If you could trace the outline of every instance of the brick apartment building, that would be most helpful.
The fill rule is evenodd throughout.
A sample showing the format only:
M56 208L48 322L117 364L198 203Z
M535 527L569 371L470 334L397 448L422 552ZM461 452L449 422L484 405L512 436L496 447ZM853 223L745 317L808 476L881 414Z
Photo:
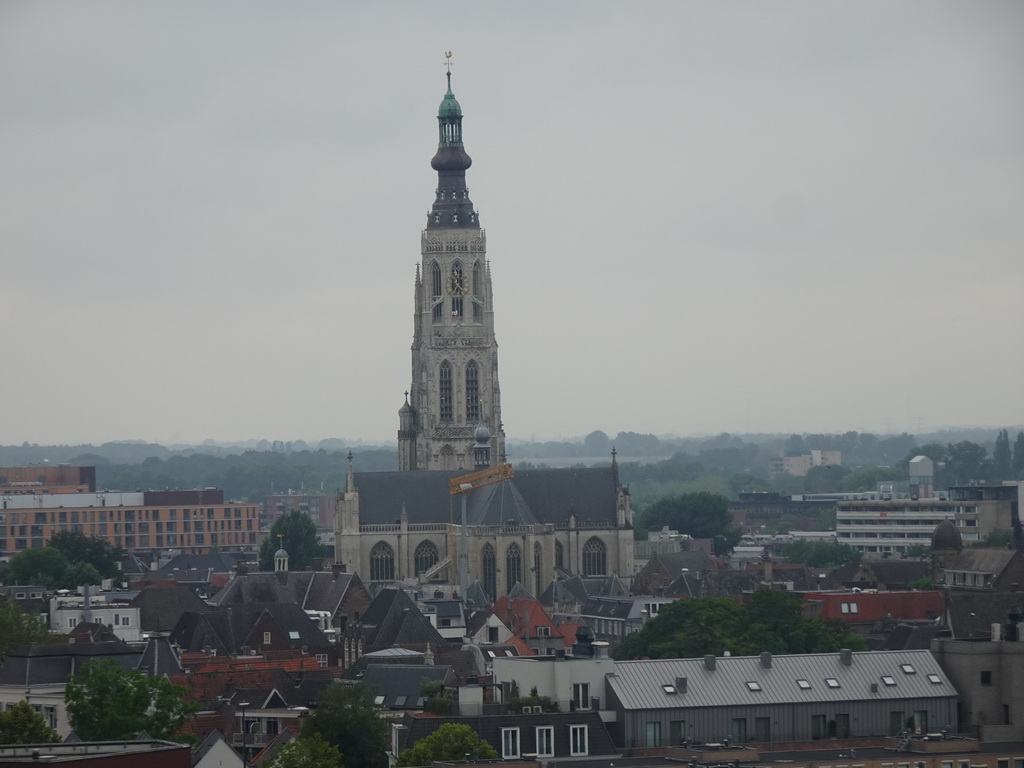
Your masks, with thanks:
M32 467L28 468L0 468L0 556L8 557L26 549L45 546L53 535L64 530L105 539L111 544L135 552L173 548L185 553L201 553L213 546L232 551L254 550L259 542L258 505L239 502L225 502L223 491L218 489L128 492L95 490L95 467Z

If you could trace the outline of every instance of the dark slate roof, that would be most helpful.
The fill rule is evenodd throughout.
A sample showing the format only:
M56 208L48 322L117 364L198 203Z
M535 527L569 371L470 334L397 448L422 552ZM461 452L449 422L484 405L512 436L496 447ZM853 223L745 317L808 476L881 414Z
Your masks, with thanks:
M357 575L349 573L333 573L329 571L294 571L283 575L271 572L258 572L235 577L224 586L210 601L216 605L233 605L252 602L271 603L289 603L297 605L306 610L328 611L333 618L349 590L363 585Z
M478 610L471 613L467 621L467 635L473 635L482 629L486 625L488 620L494 613L490 610L486 609L484 610Z
M140 623L143 632L170 632L184 613L190 611L197 612L206 610L210 607L190 589L182 584L175 583L164 585L153 585L141 590L129 605L140 608Z
M606 577L581 579L585 587L587 594L591 596L610 597L626 596L630 593L617 574L614 573Z
M993 574L997 576L1004 570L1017 553L1013 550L996 548L970 548L960 551L946 570L953 571L961 571Z
M1008 610L1013 607L1024 608L1024 593L1016 592L995 592L949 589L946 594L946 621L955 639L989 639L991 635L991 624L1005 624Z
M489 606L491 602L486 591L478 579L467 587L466 600L468 605L480 608L485 608Z
M943 633L948 634L948 630L934 622L926 623L898 623L882 641L870 650L926 650L930 649L931 640Z
M516 471L514 479L480 489L467 497L467 518L475 524L503 524L513 519L522 524L534 522L564 524L572 513L581 521L614 523L616 519L617 489L614 470L609 468L534 469ZM410 524L449 522L454 508L447 481L464 473L460 471L418 471L355 473L355 484L360 500L361 524L390 524L398 521L404 507ZM458 504L453 511L458 516Z
M579 614L583 617L595 617L621 619L625 619L629 617L637 601L635 598L625 599L591 598L581 609Z
M149 638L146 649L136 667L150 675L172 675L182 673L180 658L168 639L164 637Z
M341 677L347 680L361 680L369 667L384 664L393 666L398 665L420 668L425 667L425 653L401 648L389 648L381 651L369 653L363 655L346 667Z
M669 553L657 553L652 556L651 561L657 560L670 572L680 574L684 568L691 572L701 572L711 569L713 565L711 558L700 550Z
M288 603L243 603L183 614L169 638L185 651L192 652L202 651L208 646L220 653L236 655L245 644L255 624L263 615L268 614L289 638L289 648L312 647L325 647L330 644L326 635L305 613L299 606ZM298 634L297 639L290 636L293 632Z
M508 594L509 598L518 598L532 600L536 599L518 580Z
M367 609L360 622L362 626L364 644L368 648L375 648L410 645L445 645L446 641L421 612L409 596L399 589L385 589L380 592Z
M679 576L664 591L664 596L687 597L695 596L704 597L736 597L756 590L760 585L757 573L753 571L729 570L710 570L703 573L688 572Z
M9 652L3 665L0 669L0 685L31 685L64 683L69 675L80 672L83 665L94 659L115 659L126 669L136 669L143 652L120 642L102 642L98 643L68 643L44 645L33 645Z
M520 754L536 753L536 726L554 725L554 742L555 757L569 757L569 725L588 725L588 751L590 756L613 755L618 753L598 711L560 712L537 714L512 714L457 717L418 716L407 713L400 722L408 729L399 733L399 750L406 750L447 723L467 724L501 755L502 747L501 740L502 728L520 727Z
M478 646L470 645L460 647L449 644L434 648L434 658L437 665L450 666L459 681L464 681L468 678L485 674L484 662L481 650Z
M902 559L897 560L891 559L880 559L865 562L861 567L870 567L880 583L884 583L891 590L909 586L910 582L920 579L930 574L930 563L922 560Z
M451 667L434 665L429 666L421 665L416 666L399 664L373 664L366 666L361 680L373 697L383 696L385 698L377 705L392 709L422 709L423 699L421 692L421 684L423 680L451 682L455 679Z

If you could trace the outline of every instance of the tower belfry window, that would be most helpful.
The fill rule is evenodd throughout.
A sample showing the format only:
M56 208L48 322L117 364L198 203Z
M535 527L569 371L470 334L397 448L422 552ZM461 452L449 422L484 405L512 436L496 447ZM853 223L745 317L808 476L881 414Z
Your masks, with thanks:
M434 262L432 266L432 295L434 298L438 298L442 296L442 274L441 269L438 263Z
M468 423L476 423L480 418L479 385L479 374L477 365L475 361L470 361L466 368L466 417Z
M442 421L451 421L453 418L453 393L452 370L450 363L445 361L441 364L439 378L439 416Z

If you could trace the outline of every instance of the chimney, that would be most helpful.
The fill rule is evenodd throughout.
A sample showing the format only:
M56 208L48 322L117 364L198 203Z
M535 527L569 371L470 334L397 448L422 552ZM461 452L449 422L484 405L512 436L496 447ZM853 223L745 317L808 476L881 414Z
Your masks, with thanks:
M852 650L845 648L844 649L840 649L839 656L840 663L845 666L852 666Z
M769 652L760 652L760 662L761 666L765 669L772 669L772 654Z
M683 694L687 693L687 682L688 682L686 677L676 677L675 681L675 685L676 689L679 694Z
M336 580L339 575L347 572L347 567L345 563L340 562L336 562L332 564L332 580Z
M706 670L711 672L715 671L716 667L716 655L704 655L704 665Z

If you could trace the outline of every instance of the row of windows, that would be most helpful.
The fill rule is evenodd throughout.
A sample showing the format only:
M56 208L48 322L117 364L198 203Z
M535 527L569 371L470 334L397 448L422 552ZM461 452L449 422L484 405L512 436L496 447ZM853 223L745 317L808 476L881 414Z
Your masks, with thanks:
M395 556L393 548L385 542L378 542L370 551L370 580L375 581L391 581L395 579ZM583 576L589 577L606 575L607 569L607 547L598 537L593 537L584 544L582 555ZM505 551L505 567L507 591L511 591L517 582L522 583L524 577L523 554L518 544L512 543ZM496 596L497 578L497 556L493 545L486 543L482 551L482 580L485 589L492 598ZM438 548L431 541L423 541L414 550L414 564L416 576L428 570L439 562ZM535 590L539 593L539 582L542 563L542 548L540 543L535 543L533 569L535 576ZM555 568L563 568L563 549L561 543L555 542Z
M164 511L168 520L178 520L178 509L126 509L111 507L80 510L53 509L42 511L26 512L12 511L5 513L9 518L9 522L13 524L33 522L37 524L53 524L70 522L75 523L116 522L125 521L160 520L164 518ZM209 520L232 517L241 518L243 514L243 507L225 507L221 509L213 508L181 509L183 520L204 518ZM256 507L252 507L247 510L254 513ZM1 523L4 516L0 516Z
M465 370L465 416L467 421L474 423L479 420L481 415L480 404L480 385L479 370L475 361L469 361ZM439 418L443 421L452 421L454 417L454 398L453 373L451 364L447 360L442 362L439 373Z
M537 757L554 757L554 742L555 726L539 726L534 728L534 740L535 752ZM589 742L588 725L568 725L570 756L588 756ZM522 753L521 736L521 727L503 728L501 732L502 740L502 759L520 758Z

